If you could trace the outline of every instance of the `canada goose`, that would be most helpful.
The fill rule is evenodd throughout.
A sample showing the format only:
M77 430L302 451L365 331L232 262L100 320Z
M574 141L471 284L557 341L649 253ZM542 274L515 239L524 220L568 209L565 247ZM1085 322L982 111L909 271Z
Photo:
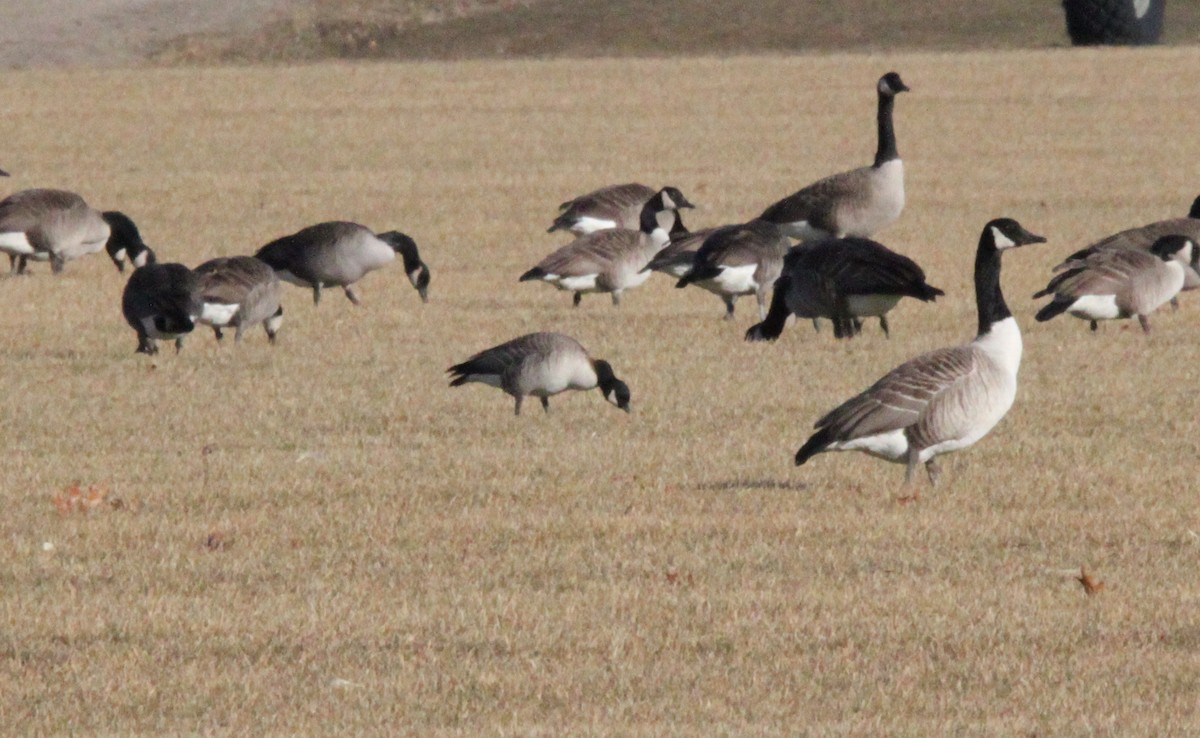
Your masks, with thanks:
M274 270L259 258L247 256L219 257L203 263L194 270L197 281L197 297L202 305L198 322L211 326L219 342L223 337L222 327L235 327L235 341L240 342L246 326L262 323L270 343L275 343L277 333L282 324L283 309L280 304L280 282Z
M1168 219L1129 229L1108 236L1070 255L1051 271L1058 272L1071 268L1072 263L1086 258L1097 251L1129 249L1137 249L1147 251L1160 237L1168 235L1183 235L1200 244L1200 196L1193 201L1188 217ZM1182 262L1185 266L1185 279L1183 291L1189 291L1200 287L1200 274L1186 262L1184 257ZM1177 298L1171 298L1172 306L1177 307ZM1182 257L1177 254L1177 260Z
M945 294L942 290L928 284L923 270L910 258L894 252L877 242L866 238L848 237L801 244L791 249L785 258L782 274L776 281L769 311L761 323L751 327L746 334L747 341L774 340L778 338L791 314L807 318L831 318L837 338L851 337L859 331L862 317L878 317L885 336L891 336L886 314L905 296L929 302Z
M376 234L360 224L334 220L307 227L293 234L276 239L259 249L256 256L274 269L281 280L300 286L312 288L314 304L319 304L322 286L342 287L348 299L355 305L361 304L353 286L369 272L387 265L394 260L397 253L401 256L406 274L423 302L427 302L430 273L425 263L421 261L417 246L411 237L397 231Z
M545 412L549 411L549 397L567 390L585 390L599 387L605 399L628 413L630 409L630 392L628 386L614 375L611 365L607 361L592 359L584 347L575 339L560 333L540 332L525 335L479 353L464 362L451 367L446 371L453 376L450 386L455 387L471 382L481 382L501 389L515 398L515 414L519 415L524 397L530 395L539 397Z
M781 273L790 242L778 226L764 220L753 220L747 223L718 228L708 236L694 256L693 265L677 282L676 287L681 288L693 283L720 296L726 305L726 320L734 318L734 302L739 295L755 294L758 304L760 321L766 318L766 295Z
M828 176L811 184L768 207L759 218L778 224L788 235L801 241L832 236L870 236L898 219L905 203L903 163L898 153L893 124L894 97L909 89L896 72L889 72L880 78L877 83L878 103L877 113L878 145L873 165Z
M580 236L599 230L622 228L635 230L639 227L642 207L655 193L654 189L637 183L607 186L559 204L560 212L547 232L566 229Z
M938 455L969 447L989 432L1002 419L1014 402L1022 348L1021 333L1005 302L1000 285L1001 253L1007 249L1046 241L1008 217L990 221L982 231L977 250L974 275L978 316L978 335L968 344L934 350L912 359L889 372L869 388L820 418L814 426L816 431L794 456L798 466L820 452L857 450L885 460L906 464L905 485L911 482L916 465L924 462L931 484L936 486L939 474L935 459Z
M519 281L542 280L560 289L574 292L573 305L578 306L585 292L611 292L613 305L619 305L621 294L626 290L639 286L649 278L650 272L642 270L668 242L668 230L674 222L674 213L677 209L693 207L677 188L668 186L654 194L642 208L640 230L608 229L581 236L544 258L538 265L521 275Z
M28 260L50 261L53 273L61 272L67 261L104 249L106 244L113 243L113 248L136 248L125 229L115 234L115 241L109 238L113 235L109 220L119 214L103 214L89 207L79 194L53 189L29 189L13 193L0 202L0 250L9 255L11 272L24 275Z
M138 333L138 352L149 354L158 353L157 340L174 340L177 353L182 349L183 336L194 329L196 320L203 311L197 296L198 283L196 274L184 265L176 263L157 264L151 251L147 264L136 269L129 278L122 295L122 312L129 325Z
M105 248L110 258L120 272L124 272L127 260L135 268L146 265L151 255L149 247L145 244L135 223L124 213L117 211L106 211L101 214L111 231Z
M718 229L714 227L691 232L684 224L680 213L676 210L674 224L669 233L669 241L642 270L660 272L678 279L691 270L695 255L707 237Z
M1041 322L1047 321L1065 312L1090 322L1091 329L1095 332L1099 320L1120 319L1136 316L1144 332L1150 333L1151 327L1148 315L1179 293L1185 281L1185 270L1200 268L1200 251L1191 239L1180 235L1168 235L1157 239L1148 251L1122 249L1110 251L1100 250L1067 264L1067 270L1055 276L1045 288L1034 294L1035 299L1053 294L1053 300L1037 312L1036 319Z

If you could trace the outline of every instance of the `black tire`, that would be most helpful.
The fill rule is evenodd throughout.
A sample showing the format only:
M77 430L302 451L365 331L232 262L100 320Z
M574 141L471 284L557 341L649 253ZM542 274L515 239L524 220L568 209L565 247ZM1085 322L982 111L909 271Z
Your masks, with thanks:
M1145 45L1158 43L1162 31L1166 0L1063 0L1067 29L1074 45Z

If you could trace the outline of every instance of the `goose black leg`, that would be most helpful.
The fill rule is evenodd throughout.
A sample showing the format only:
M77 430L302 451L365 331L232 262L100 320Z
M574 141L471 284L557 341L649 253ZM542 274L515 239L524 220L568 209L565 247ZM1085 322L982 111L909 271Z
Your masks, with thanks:
M550 409L548 398L547 396L541 396L540 400L546 414L548 414Z
M582 292L575 292L573 298L573 307L578 308L581 302L582 298Z

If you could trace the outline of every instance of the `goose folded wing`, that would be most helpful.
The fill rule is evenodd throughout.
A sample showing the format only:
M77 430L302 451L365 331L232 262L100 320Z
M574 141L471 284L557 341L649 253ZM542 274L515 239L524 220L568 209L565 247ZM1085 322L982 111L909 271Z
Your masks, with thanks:
M849 197L858 191L866 174L865 170L853 170L826 177L813 183L768 207L759 218L776 223L787 223L805 221L811 226L831 233L836 232L836 226L832 219L834 215L832 209L826 209L830 202Z
M579 238L546 257L537 266L547 274L570 277L601 273L613 263L630 244L631 236L636 237L638 233L617 229L596 232Z
M845 441L905 429L918 424L927 416L931 407L943 396L951 394L975 372L977 357L968 345L940 349L919 356L895 368L862 393L852 398L818 420L814 427L818 429L828 428L834 440Z
M1053 280L1048 288L1059 294L1071 296L1116 294L1125 290L1135 274L1153 266L1158 257L1139 250L1118 250L1114 251L1099 251L1082 260L1070 262L1065 273Z

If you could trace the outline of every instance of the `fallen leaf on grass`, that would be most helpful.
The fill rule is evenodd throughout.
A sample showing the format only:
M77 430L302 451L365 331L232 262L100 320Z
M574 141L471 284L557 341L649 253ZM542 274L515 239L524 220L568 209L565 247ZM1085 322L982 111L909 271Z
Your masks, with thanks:
M1080 572L1080 576L1076 578L1080 583L1084 589L1085 593L1089 596L1094 595L1104 589L1105 585L1103 581L1096 580L1093 576L1087 573L1085 568L1081 567Z
M75 512L88 513L100 507L104 502L109 492L107 488L95 485L90 485L85 489L78 483L74 483L54 495L52 502L61 515L67 515ZM116 504L110 502L110 506L119 507L124 505L117 499Z

